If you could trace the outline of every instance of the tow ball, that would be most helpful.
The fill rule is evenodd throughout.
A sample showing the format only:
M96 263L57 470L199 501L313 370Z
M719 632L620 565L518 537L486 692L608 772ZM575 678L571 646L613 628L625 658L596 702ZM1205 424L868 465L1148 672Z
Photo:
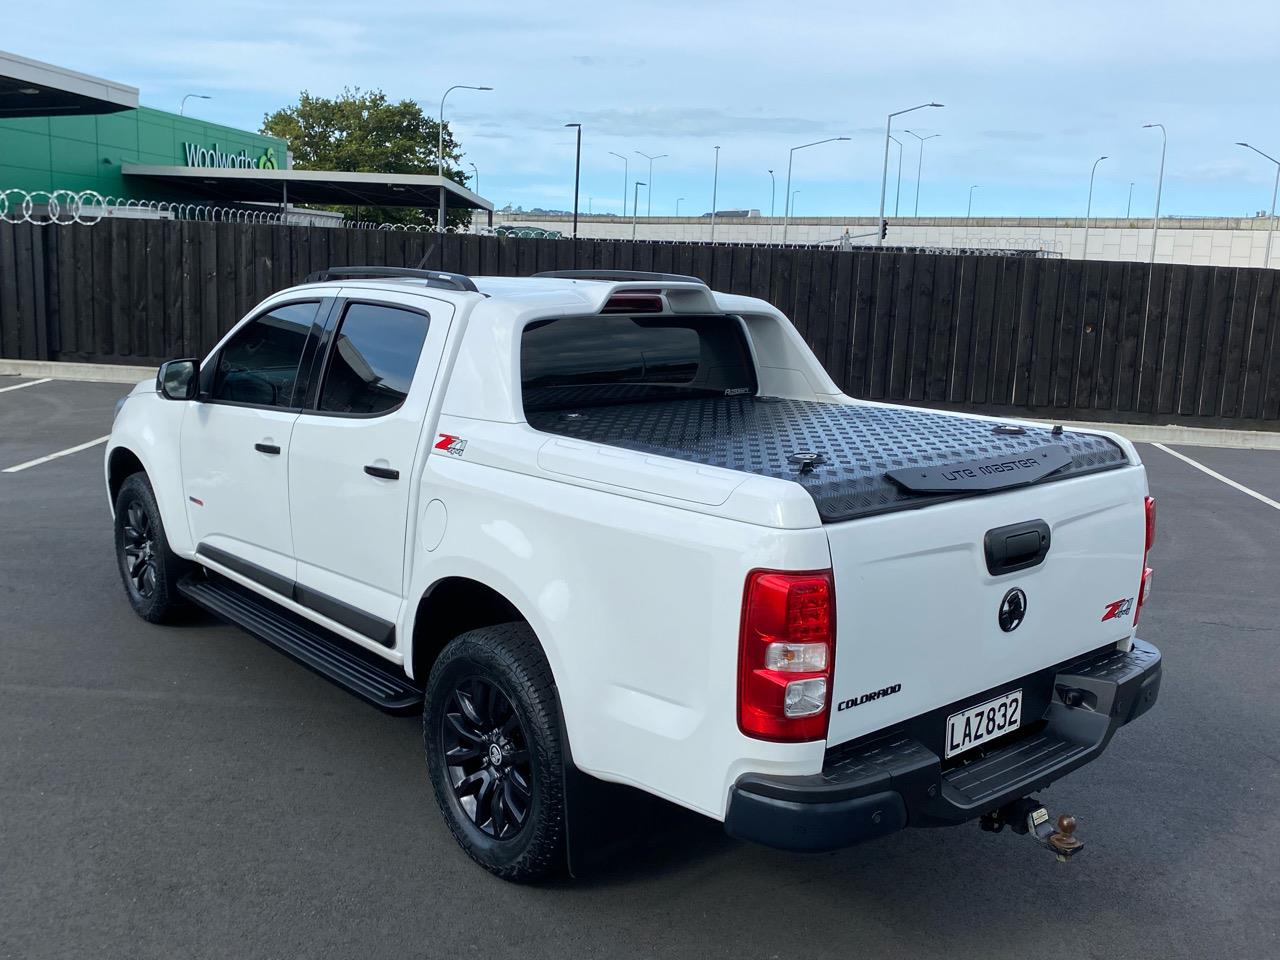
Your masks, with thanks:
M1030 836L1034 841L1054 853L1058 862L1065 862L1083 849L1084 843L1075 836L1077 825L1075 818L1069 815L1059 815L1056 820L1056 828L1048 811L1041 802L1031 796L1013 802L981 817L980 825L983 830L998 833L1007 826L1017 834Z

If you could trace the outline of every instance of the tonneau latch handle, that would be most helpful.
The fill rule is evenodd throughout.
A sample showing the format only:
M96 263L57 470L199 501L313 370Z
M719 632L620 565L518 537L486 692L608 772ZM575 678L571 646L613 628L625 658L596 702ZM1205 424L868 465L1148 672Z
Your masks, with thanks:
M1039 519L990 529L984 536L984 547L988 572L995 577L1030 568L1041 563L1047 554L1051 544L1050 528L1045 521Z

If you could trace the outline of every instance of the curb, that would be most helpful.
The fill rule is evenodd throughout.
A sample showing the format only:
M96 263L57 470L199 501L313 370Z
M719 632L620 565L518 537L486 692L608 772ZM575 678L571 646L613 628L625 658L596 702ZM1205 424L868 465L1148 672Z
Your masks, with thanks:
M1048 425L1061 423L1064 428L1112 432L1134 443L1159 443L1178 446L1201 446L1236 449L1273 450L1280 451L1280 432L1217 429L1171 425L1151 425L1081 421L1049 421L1027 418L1032 422Z
M0 376L40 377L61 380L92 381L135 384L139 381L155 377L158 368L149 366L96 364L55 361L40 361L0 359Z
M1215 447L1237 449L1280 450L1280 432L1218 429L1172 425L1152 425L1083 421L1048 421L1035 418L1017 417L1032 422L1051 424L1059 423L1068 428L1105 431L1117 434L1135 443L1149 443L1156 442L1174 445ZM68 380L108 382L133 384L156 376L156 367L146 366L118 365L47 361L0 359L0 376L10 375Z

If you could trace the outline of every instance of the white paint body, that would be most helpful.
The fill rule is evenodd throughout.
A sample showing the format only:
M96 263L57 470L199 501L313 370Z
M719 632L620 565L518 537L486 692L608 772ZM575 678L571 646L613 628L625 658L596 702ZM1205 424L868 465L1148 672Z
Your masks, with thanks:
M299 294L412 304L432 317L407 402L388 417L345 420L286 413L240 418L217 438L208 432L209 404L164 400L150 381L139 384L117 415L106 456L127 447L150 476L172 549L253 590L262 587L197 554L197 543L210 542L396 624L397 645L391 650L305 607L270 594L272 599L412 672L414 620L419 600L445 577L470 577L509 599L538 635L554 675L574 762L591 775L636 786L721 820L733 782L743 773L810 774L821 770L825 748L1132 634L1131 622L1107 629L1096 612L1136 589L1143 548L1145 476L1133 445L1117 437L1132 466L1080 478L824 527L808 492L794 483L549 435L527 425L520 398L520 335L531 320L597 313L616 289L653 289L656 284L475 277L481 294L434 289L408 281L347 281L291 289L265 301L250 316ZM737 664L743 585L751 569L835 571L838 631L833 701L899 682L901 693L850 711L832 712L829 740L787 745L748 738L736 726ZM861 403L841 394L789 321L765 301L709 292L698 283L661 283L670 311L741 315L750 338L761 394L838 403ZM995 616L1007 576L997 584L985 572L980 539L992 526L1041 517L1054 528L1055 544L1046 562L1017 583L1036 583L1026 625L1014 634L1001 634ZM400 482L389 485L360 471L380 457L401 471ZM253 444L270 436L283 450L268 466L253 459ZM441 433L467 440L460 457L433 445Z

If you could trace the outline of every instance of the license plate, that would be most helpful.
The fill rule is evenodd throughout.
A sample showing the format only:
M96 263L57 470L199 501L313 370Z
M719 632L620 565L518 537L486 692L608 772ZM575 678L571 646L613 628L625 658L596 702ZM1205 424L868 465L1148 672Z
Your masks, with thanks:
M945 757L949 758L985 743L1018 728L1020 724L1022 700L1021 689L951 715L947 720Z

